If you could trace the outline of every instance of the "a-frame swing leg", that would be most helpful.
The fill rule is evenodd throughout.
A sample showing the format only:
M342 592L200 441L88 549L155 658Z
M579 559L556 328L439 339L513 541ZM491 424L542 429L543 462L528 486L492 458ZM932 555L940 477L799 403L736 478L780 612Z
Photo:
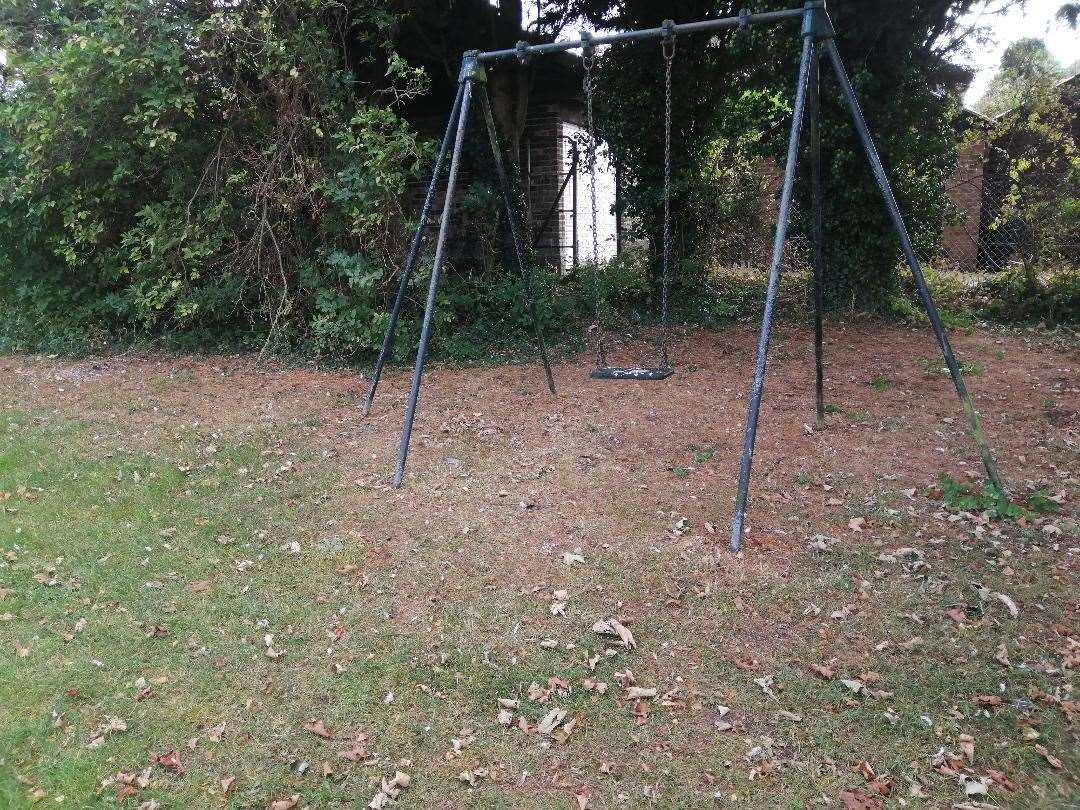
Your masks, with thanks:
M397 293L394 301L377 360L374 367L363 409L363 417L369 415L384 366L389 356L402 306L406 296L409 282L417 264L421 246L444 165L452 143L463 99L465 83L459 82L454 102L436 161L434 165L430 182L419 216L417 227L410 245L406 260L401 272Z
M825 427L824 398L823 342L823 290L825 263L824 252L824 218L823 211L824 199L821 157L820 105L820 50L812 58L808 83L808 114L810 125L809 156L811 187L811 223L813 255L814 338L816 423L819 430Z
M485 88L481 87L479 94L479 103L484 119L510 230L516 257L523 280L524 291L531 316L534 335L550 393L554 395L556 391L546 346L536 298L532 283L532 275L521 231L522 225L519 212L504 163L489 98ZM482 66L479 80L483 81Z
M809 10L804 20L802 50L797 82L795 102L780 204L754 374L749 400L743 448L740 465L735 511L733 516L730 546L733 551L738 551L741 545L750 474L773 319L781 275L781 269L790 215L806 99L809 70L815 49L814 36L809 24L810 16Z
M913 275L919 296L927 315L968 420L969 429L990 481L999 491L1004 492L998 471L989 445L981 426L980 418L965 384L934 301L928 287L896 199L867 125L859 103L833 39L829 37L823 45L832 65L876 181L882 194L889 215L900 242L903 253Z
M427 355L437 291L444 260L464 141L474 87L472 79L473 72L479 68L479 61L469 56L462 66L459 82L462 88L461 103L448 178L445 197L436 246L410 392L407 402L394 479L394 487L401 486L415 415L415 411Z

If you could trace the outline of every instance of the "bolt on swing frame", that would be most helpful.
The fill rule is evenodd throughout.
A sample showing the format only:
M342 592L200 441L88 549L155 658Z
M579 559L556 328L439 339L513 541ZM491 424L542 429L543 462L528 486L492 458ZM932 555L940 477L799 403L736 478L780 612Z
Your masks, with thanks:
M587 34L574 40L483 52L471 51L464 55L457 94L400 283L380 355L373 374L364 412L367 416L390 347L410 277L416 266L422 236L451 141L453 150L425 310L399 448L393 485L401 486L431 332L431 322L444 255L469 108L474 92L478 92L501 189L533 318L535 335L551 393L555 390L532 291L528 264L517 233L519 211L503 163L486 88L485 64L593 46L682 35L800 20L802 46L782 191L752 385L750 392L730 543L732 552L741 549L752 461L766 369L768 351L790 216L803 122L809 111L815 322L815 362L817 422L821 425L824 417L822 323L822 284L824 275L823 188L820 151L820 56L827 56L916 285L917 291L960 399L972 438L992 484L1003 489L993 456L921 268L900 209L834 40L835 32L824 0L811 0L799 8L753 14L745 9L737 16L598 36Z

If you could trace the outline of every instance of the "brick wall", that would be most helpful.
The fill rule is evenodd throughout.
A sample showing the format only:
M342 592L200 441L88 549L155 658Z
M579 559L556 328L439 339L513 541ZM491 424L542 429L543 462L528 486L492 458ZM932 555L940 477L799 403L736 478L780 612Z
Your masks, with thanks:
M569 217L571 189L568 187L563 199L556 205L560 189L569 161L569 145L563 140L561 123L569 114L562 105L555 103L531 104L526 121L526 129L522 144L521 166L528 188L527 202L530 234L536 234L549 213L556 208L545 228L537 250L539 257L556 267L562 267L562 249L566 231L565 224Z
M947 266L964 271L978 270L978 243L983 203L983 174L986 155L986 144L980 141L963 143L958 153L956 168L946 186L947 196L959 211L959 221L944 227L941 239L941 246Z
M526 205L529 226L524 233L529 243L554 204L570 160L569 146L562 137L562 121L575 119L576 113L573 107L554 102L534 102L530 107L523 136L520 163L523 179L527 186ZM565 265L569 255L570 211L571 203L571 188L568 184L563 199L545 229L537 253L545 261L557 267ZM458 198L446 252L449 259L491 260L490 245L479 244L464 218ZM409 187L405 204L406 217L413 218L418 214L430 181L429 173ZM476 160L490 161L486 135L477 110L470 117L470 131L478 148L471 155ZM411 123L427 138L440 138L445 126L445 118L426 116L413 119ZM427 246L429 254L438 228L438 219L445 197L445 170L433 206L433 216L428 225ZM458 179L459 193L468 187L475 177L466 160Z

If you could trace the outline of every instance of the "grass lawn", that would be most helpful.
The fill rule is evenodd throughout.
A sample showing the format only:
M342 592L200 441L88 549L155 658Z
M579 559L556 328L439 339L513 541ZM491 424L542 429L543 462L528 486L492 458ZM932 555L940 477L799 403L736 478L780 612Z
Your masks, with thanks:
M602 396L576 369L560 368L561 401L544 402L533 369L436 370L422 410L410 479L400 492L386 487L405 374L392 378L382 417L365 423L356 415L357 383L345 374L169 357L65 361L36 357L8 358L0 430L0 807L240 808L363 807L679 808L1080 807L1077 479L1076 350L980 333L968 338L967 353L986 368L972 383L1022 516L1018 522L985 515L935 484L941 471L971 483L951 459L971 457L958 408L907 333L888 336L905 363L837 377L828 430L810 436L808 398L765 411L748 549L734 558L722 549L743 402L733 392L747 369L709 368L711 348L697 359L700 377L663 399L650 388ZM774 375L805 371L805 334L778 336ZM856 330L847 342L853 358L884 344L881 334ZM656 428L668 408L680 417Z

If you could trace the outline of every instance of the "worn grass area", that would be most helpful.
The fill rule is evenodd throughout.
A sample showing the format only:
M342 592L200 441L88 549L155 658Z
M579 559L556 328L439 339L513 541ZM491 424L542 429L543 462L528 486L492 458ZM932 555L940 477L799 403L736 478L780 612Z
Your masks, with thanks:
M739 559L721 551L732 454L738 431L710 431L726 404L681 409L680 436L661 457L614 438L612 415L621 411L652 432L654 403L612 402L609 410L574 409L592 389L570 387L563 401L524 411L530 369L486 372L485 400L434 411L421 427L409 487L393 492L383 484L397 418L361 424L348 377L304 371L254 372L167 358L66 365L41 358L11 358L5 370L15 382L0 422L0 806L145 807L366 807L397 770L412 778L396 799L400 807L879 807L1071 807L1078 796L1076 463L1075 356L1051 348L1030 354L987 337L985 380L1002 385L992 352L1008 350L1023 384L989 430L1021 503L1030 490L1039 509L1012 523L944 506L936 474L961 469L894 462L918 430L962 449L964 439L921 424L939 417L904 402L920 386L938 386L933 368L874 369L829 393L839 404L825 434L835 453L813 462L795 442L805 431L764 439L750 547ZM594 623L615 617L631 630L636 648L593 631ZM438 369L436 392L474 384L468 373ZM776 363L806 362L780 337ZM537 729L555 708L567 714L548 734ZM791 463L775 465L768 454L782 450ZM962 420L944 403L945 426Z

